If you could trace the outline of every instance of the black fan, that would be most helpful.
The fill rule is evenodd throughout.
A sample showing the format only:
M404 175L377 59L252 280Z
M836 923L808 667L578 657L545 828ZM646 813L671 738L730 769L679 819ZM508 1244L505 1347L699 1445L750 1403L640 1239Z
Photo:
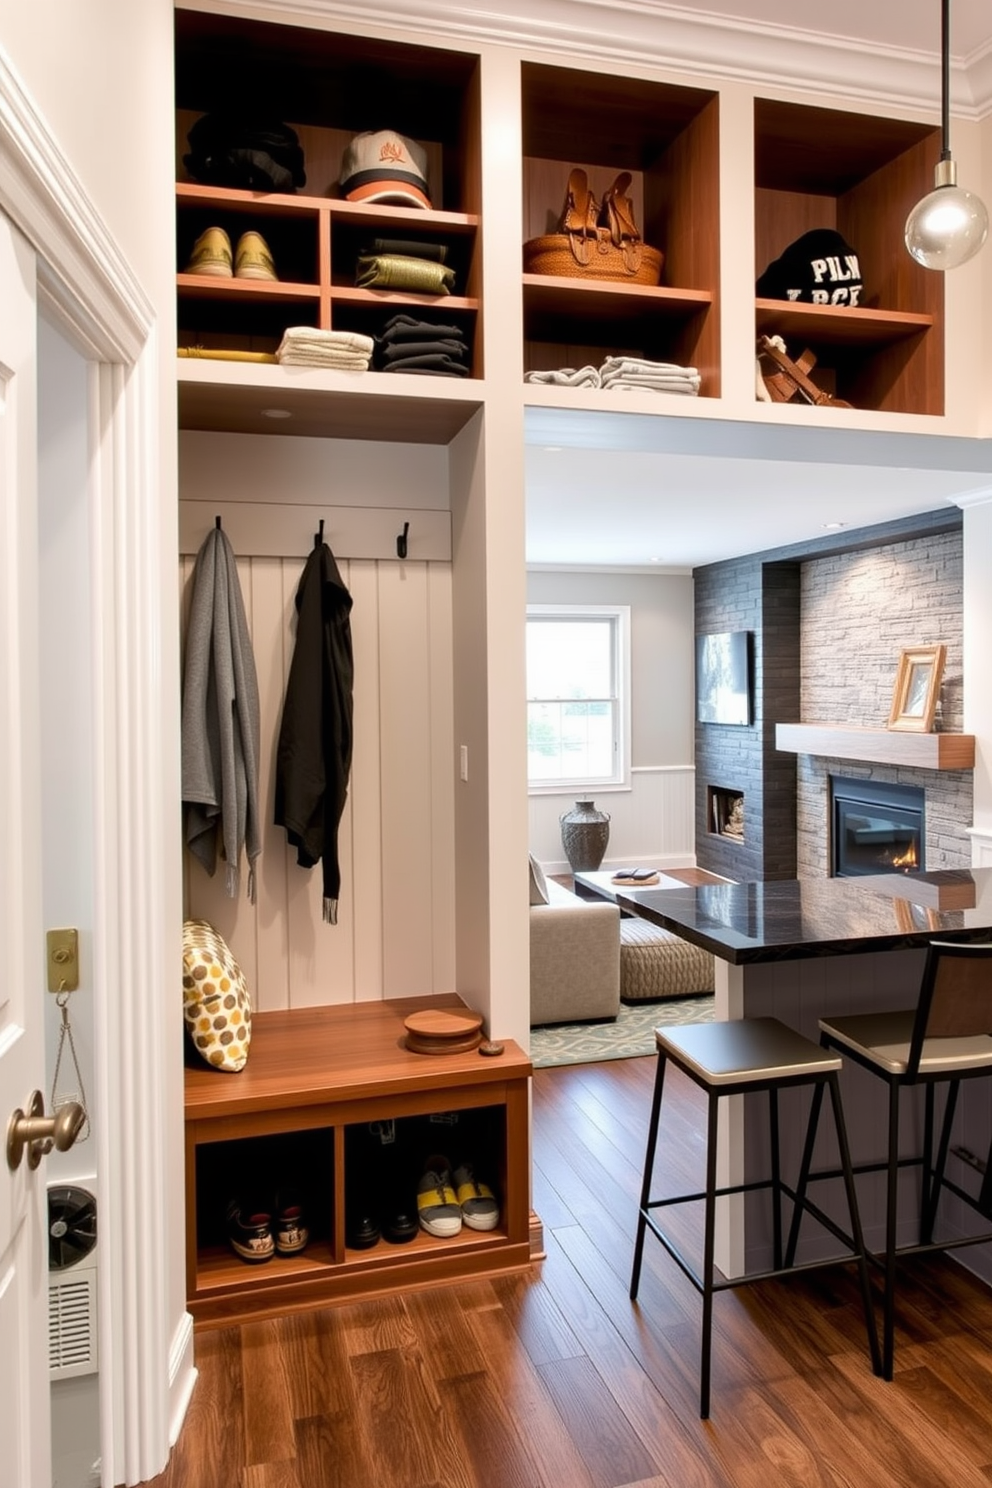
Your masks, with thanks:
M95 1247L97 1239L96 1201L93 1194L80 1187L52 1187L48 1192L49 1268L54 1271L66 1269L84 1259Z

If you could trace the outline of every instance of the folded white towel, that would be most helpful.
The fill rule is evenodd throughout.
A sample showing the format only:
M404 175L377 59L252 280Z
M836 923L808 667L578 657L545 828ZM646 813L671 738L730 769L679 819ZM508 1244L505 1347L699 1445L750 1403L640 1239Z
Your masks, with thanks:
M668 375L629 374L616 374L603 378L601 385L605 388L621 383L639 386L682 387L699 389L700 383L700 378L680 377Z
M617 372L641 373L645 374L654 373L698 378L699 374L696 368L669 363L621 356L611 356L606 359L600 369L600 375L604 377Z
M361 352L371 356L374 349L374 338L358 333L339 330L322 330L315 328L303 326L286 328L277 355L285 347L314 346Z
M691 396L698 396L699 388L687 385L673 385L669 386L653 383L637 383L618 380L604 386L604 390L608 391L629 393L647 391L667 392L678 395Z
M596 368L588 365L580 369L565 368L548 371L533 371L525 373L525 381L537 384L567 386L583 386L600 387L600 374Z

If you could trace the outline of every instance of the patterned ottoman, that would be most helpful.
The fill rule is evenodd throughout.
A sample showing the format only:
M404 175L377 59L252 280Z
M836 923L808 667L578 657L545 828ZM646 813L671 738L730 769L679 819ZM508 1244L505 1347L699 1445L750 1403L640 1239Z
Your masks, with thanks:
M622 919L620 925L620 998L625 1004L714 992L714 958L711 954L671 933L642 919L633 917Z

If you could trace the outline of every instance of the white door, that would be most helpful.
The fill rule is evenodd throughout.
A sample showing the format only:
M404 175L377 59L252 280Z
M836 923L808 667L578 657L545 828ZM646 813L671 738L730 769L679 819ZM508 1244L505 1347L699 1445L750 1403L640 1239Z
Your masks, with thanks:
M0 214L0 667L0 1089L0 1133L6 1137L9 1116L16 1107L26 1108L32 1090L45 1088L43 1021L45 962L41 914L41 876L38 672L38 553L36 496L36 293L34 252L5 216ZM0 1159L0 1435L4 1488L42 1488L51 1482L49 1409L45 1163L32 1170L25 1159L11 1172L5 1150Z

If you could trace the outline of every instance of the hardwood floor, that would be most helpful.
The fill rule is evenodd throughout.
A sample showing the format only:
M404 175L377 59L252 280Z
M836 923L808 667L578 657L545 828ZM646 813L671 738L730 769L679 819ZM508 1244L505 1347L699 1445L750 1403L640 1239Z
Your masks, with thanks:
M534 1205L544 1224L548 1258L525 1273L197 1334L198 1381L179 1443L154 1488L636 1488L967 1488L992 1485L992 1295L953 1262L934 1257L905 1267L898 1309L895 1380L888 1385L870 1374L856 1285L847 1266L719 1294L714 1303L712 1418L698 1420L699 1296L658 1245L648 1240L638 1305L629 1303L627 1286L654 1060L649 1058L537 1071L534 1078ZM699 1183L702 1155L697 1090L671 1071L670 1169L674 1182Z

